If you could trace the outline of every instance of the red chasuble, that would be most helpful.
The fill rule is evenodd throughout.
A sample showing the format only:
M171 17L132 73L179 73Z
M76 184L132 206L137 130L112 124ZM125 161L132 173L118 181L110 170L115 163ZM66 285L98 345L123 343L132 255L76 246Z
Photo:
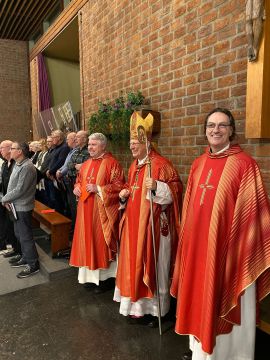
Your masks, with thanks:
M215 339L217 335L231 332L234 324L241 324L240 297L248 286L256 281L257 295L257 302L266 296L270 291L270 211L268 199L262 181L259 169L255 161L241 150L237 144L220 154L211 154L208 148L205 154L194 161L189 178L183 207L182 220L177 256L171 291L172 295L178 298L177 310L176 333L193 335L201 342L203 351L211 354L215 345Z
M120 240L121 244L116 283L120 291L121 296L128 297L134 302L143 297L153 298L156 289L155 282L155 269L154 262L150 216L150 203L146 198L147 194L147 190L144 184L145 179L148 175L148 169L146 163L138 167L136 159L132 164L129 170L128 181L127 187L129 188L130 194L125 211L120 224ZM176 250L178 239L179 222L181 203L182 186L178 174L169 161L153 151L149 155L151 164L152 176L155 180L159 180L168 184L172 193L173 203L167 207L165 211L168 221L170 230L172 249L172 257L175 258ZM160 220L161 206L157 204L153 203L156 248L158 259L158 255L160 236Z
M111 154L107 153L99 159L89 159L82 165L75 186L80 186L82 194L78 203L77 215L70 261L70 265L80 267L87 267L91 270L101 269L105 269L109 267L111 261L115 260L117 250L118 230L118 221L119 193L124 183L124 177L122 168L117 161L113 158ZM102 198L97 194L86 192L86 185L90 183L96 184L101 188Z

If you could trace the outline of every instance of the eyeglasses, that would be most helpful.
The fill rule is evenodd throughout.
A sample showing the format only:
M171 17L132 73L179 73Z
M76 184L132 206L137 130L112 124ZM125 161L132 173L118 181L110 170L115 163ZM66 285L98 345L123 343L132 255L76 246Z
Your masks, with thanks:
M128 143L130 147L133 146L137 146L141 144L140 142L130 142Z
M22 150L20 148L16 148L12 147L9 149L14 150Z
M223 123L218 123L220 124L214 123L207 123L206 126L206 128L212 130L216 128L217 126L217 128L222 130L226 129L226 128L231 126L231 124Z

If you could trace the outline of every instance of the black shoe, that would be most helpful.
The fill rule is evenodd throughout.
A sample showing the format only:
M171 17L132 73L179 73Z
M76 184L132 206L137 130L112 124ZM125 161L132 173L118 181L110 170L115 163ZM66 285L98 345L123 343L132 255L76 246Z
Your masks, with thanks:
M94 293L96 294L100 294L103 293L107 290L104 286L100 285L98 287L97 285L94 289Z
M97 286L93 283L87 282L83 284L84 289L88 290L89 291L94 290L96 287Z
M147 326L149 323L149 317L147 315L140 317L136 317L128 316L127 319L127 323L131 325L140 325Z
M181 360L192 360L192 351L190 350L186 352L182 355Z
M23 270L19 273L17 274L17 278L25 278L33 275L39 272L40 270L39 265L33 266L35 267L29 267L31 266L27 265L24 270Z
M13 257L19 254L14 250L12 250L2 256L5 258L8 258Z
M94 292L96 294L100 294L110 290L114 289L115 285L115 279L113 278L108 278L107 280L101 281L100 281L98 286L95 287Z
M9 263L12 264L13 264L19 261L19 259L20 261L22 256L21 255L17 255L15 256L10 259L9 258Z
M69 248L67 249L61 250L57 252L53 255L53 258L61 258L68 259L70 258L71 248Z
M152 328L156 328L159 327L159 322L158 317L153 317L153 318L148 324L147 323L148 327Z
M21 258L20 260L11 264L11 267L17 268L19 267L26 266L27 264L27 262Z

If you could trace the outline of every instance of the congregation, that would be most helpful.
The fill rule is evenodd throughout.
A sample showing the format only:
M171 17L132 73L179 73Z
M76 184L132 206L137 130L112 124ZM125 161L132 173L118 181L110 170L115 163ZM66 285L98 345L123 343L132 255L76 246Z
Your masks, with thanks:
M175 332L190 335L190 350L180 358L186 360L224 360L238 358L252 360L254 356L256 322L258 318L257 305L270 291L270 206L257 163L237 144L234 117L228 109L218 108L211 111L205 119L204 128L208 146L204 154L197 158L192 165L182 206L182 182L173 164L156 150L151 142L153 120L150 115L144 119L135 111L131 118L129 147L133 158L126 181L120 162L107 150L108 145L106 135L99 133L89 134L83 130L66 134L56 129L46 138L28 144L4 139L0 144L1 164L0 251L13 267L24 269L16 275L20 279L36 274L39 270L39 261L32 230L32 211L37 200L71 219L70 244L70 265L78 268L78 281L87 290L100 294L112 287L114 291L113 300L119 303L119 313L127 317L128 323L159 327L172 309L172 296L177 300Z

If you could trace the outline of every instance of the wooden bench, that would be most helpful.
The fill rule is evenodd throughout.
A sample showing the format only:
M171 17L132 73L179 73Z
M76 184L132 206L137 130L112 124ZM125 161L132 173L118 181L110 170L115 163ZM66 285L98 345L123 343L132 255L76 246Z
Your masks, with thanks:
M33 220L33 226L38 227L42 224L51 231L51 251L53 256L60 250L65 249L69 247L69 236L71 225L71 220L67 218L61 214L57 212L47 213L42 213L42 210L46 210L50 209L50 208L38 201L35 201L35 207L32 214Z

